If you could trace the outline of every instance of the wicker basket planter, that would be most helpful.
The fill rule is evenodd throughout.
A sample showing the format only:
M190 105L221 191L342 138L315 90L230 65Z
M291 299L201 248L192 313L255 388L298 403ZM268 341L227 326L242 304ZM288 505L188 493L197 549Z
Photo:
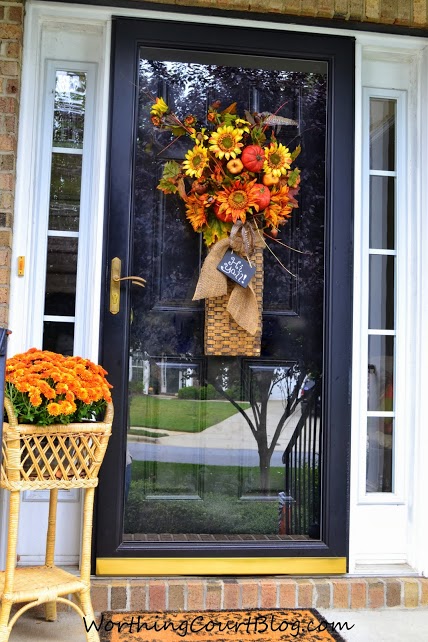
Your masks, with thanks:
M113 405L108 403L103 421L63 425L39 426L18 424L10 400L4 399L8 422L3 424L3 456L1 468L0 487L10 491L8 538L5 572L0 573L0 642L7 642L14 623L23 612L35 605L46 603L46 620L56 620L56 602L62 602L73 608L89 624L94 618L90 595L91 545L94 492L98 482L98 473L109 441L113 416ZM50 493L45 566L15 568L20 498L21 490L49 489ZM80 577L67 572L54 566L54 558L58 489L84 488L83 520ZM99 642L98 633L93 628L85 634L88 642ZM10 617L12 604L27 602ZM68 594L74 594L78 600L71 601Z
M263 248L256 248L251 260L256 262L256 272L251 282L256 296L259 311L258 326L255 336L250 334L236 323L227 310L227 306L230 293L235 284L228 279L228 294L223 296L205 299L205 323L204 332L205 354L221 356L260 356L262 327L263 283Z
M106 414L103 422L89 422L64 425L38 426L27 424L18 424L11 402L5 398L5 407L8 417L8 423L4 423L3 432L3 458L1 468L0 487L10 490L39 489L89 487L95 487L98 483L98 472L106 450L111 432L113 409L111 403L107 408Z

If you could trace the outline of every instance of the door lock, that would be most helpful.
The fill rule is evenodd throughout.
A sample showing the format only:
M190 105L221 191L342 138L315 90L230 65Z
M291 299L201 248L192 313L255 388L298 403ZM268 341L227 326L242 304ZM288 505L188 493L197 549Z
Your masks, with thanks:
M111 267L110 286L110 312L113 314L117 314L120 309L120 282L128 280L132 283L141 287L145 287L146 280L144 278L137 276L131 276L121 277L121 262L120 258L116 257L112 259Z

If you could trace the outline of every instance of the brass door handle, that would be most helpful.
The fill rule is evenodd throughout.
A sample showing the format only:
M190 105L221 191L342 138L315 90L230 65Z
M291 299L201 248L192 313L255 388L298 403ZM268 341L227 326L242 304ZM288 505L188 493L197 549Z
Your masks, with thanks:
M146 280L141 277L133 276L121 277L121 260L117 257L112 259L111 267L110 286L110 312L113 314L117 314L120 309L120 281L130 280L132 283L141 287L145 287Z

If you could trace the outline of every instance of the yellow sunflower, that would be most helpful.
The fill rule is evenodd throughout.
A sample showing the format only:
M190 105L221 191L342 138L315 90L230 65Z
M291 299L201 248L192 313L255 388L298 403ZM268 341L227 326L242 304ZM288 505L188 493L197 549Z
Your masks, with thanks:
M168 106L162 98L156 97L156 102L152 105L150 113L152 115L160 117L169 110Z
M265 159L263 169L266 174L272 174L273 176L280 177L281 175L285 175L291 164L292 160L291 155L288 148L283 145L276 142L271 142L269 146L265 148Z
M189 151L185 156L185 160L183 163L183 168L185 169L185 173L189 176L192 176L200 178L205 168L208 164L208 150L201 145L197 144L194 148Z
M195 232L200 232L202 227L207 223L207 214L206 210L207 202L207 195L205 194L201 196L194 195L190 195L187 199L186 204L186 217L190 222Z
M220 203L219 214L230 215L234 223L239 219L245 223L247 212L253 207L258 211L257 199L258 191L254 186L256 179L249 183L242 183L238 180L233 183L231 187L227 187L217 193L216 198L218 203Z
M235 128L227 125L222 127L219 127L217 131L212 133L209 141L210 145L210 149L220 160L224 157L228 160L231 158L236 158L237 155L241 153L241 148L244 144L240 142L242 138L241 130Z

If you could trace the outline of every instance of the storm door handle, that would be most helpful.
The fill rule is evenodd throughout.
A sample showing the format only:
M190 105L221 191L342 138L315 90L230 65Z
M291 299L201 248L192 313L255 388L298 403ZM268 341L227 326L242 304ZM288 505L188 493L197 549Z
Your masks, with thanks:
M110 312L113 314L117 314L120 309L120 282L128 280L132 283L141 287L145 287L146 280L144 278L137 276L131 276L121 277L121 261L118 257L112 258L110 281Z

